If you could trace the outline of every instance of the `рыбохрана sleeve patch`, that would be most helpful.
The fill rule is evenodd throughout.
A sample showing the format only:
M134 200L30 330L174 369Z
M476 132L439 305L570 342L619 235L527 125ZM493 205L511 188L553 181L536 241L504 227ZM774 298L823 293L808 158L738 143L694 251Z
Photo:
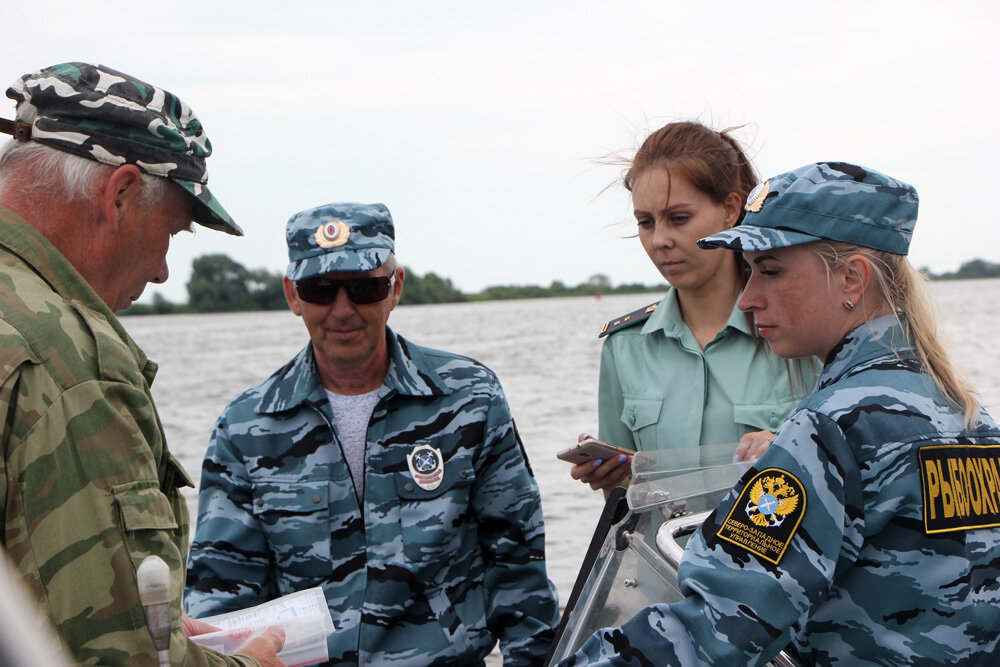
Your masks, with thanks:
M717 533L718 537L740 547L774 564L778 564L802 519L806 505L806 498L801 482L788 472L775 468L770 468L757 473L746 485Z
M923 498L924 528L926 534L1000 526L1000 445L938 445L921 447L918 451L921 476L921 490Z

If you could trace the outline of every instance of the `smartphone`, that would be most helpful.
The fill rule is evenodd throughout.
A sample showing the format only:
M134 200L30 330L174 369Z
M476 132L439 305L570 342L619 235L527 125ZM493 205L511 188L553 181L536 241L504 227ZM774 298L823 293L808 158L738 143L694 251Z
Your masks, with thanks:
M595 439L588 439L557 453L557 458L575 464L585 463L597 460L607 461L621 455L631 456L636 453Z

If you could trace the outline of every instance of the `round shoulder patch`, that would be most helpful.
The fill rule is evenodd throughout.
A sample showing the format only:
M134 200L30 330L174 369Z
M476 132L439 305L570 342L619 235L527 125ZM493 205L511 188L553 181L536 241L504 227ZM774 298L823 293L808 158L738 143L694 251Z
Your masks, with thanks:
M746 485L717 533L719 538L736 545L774 564L778 564L801 521L806 507L806 498L801 482L790 473L776 468L770 468L757 473Z

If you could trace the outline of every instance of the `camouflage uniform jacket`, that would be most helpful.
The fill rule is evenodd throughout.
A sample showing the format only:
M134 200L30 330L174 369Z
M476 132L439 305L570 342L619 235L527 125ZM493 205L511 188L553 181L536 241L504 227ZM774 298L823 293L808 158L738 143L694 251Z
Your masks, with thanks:
M223 612L314 586L323 586L336 630L329 638L330 664L479 665L499 637L506 665L539 664L547 652L557 614L556 597L545 571L543 522L539 495L499 383L492 371L466 358L415 345L387 329L390 365L367 429L364 496L360 503L340 447L330 406L318 377L311 344L268 379L237 397L224 411L213 434L202 471L198 526L192 547L186 603L192 616ZM417 484L406 457L425 444L439 450L444 476L436 489Z
M816 389L783 424L766 454L751 468L690 541L679 571L684 600L675 604L650 606L619 629L602 629L561 665L761 665L790 643L806 665L994 665L999 663L998 634L1000 630L1000 531L996 527L1000 514L1000 430L984 411L970 430L921 368L891 315L864 324L848 334L830 356Z
M167 448L149 389L156 368L128 336L117 319L80 275L40 233L8 210L0 207L0 409L4 418L0 430L0 537L18 575L26 582L78 663L94 665L157 665L157 659L137 591L136 568L147 555L159 555L171 568L176 594L172 609L171 665L257 664L255 660L226 658L190 643L180 625L180 601L189 531L186 507L177 490L191 482Z

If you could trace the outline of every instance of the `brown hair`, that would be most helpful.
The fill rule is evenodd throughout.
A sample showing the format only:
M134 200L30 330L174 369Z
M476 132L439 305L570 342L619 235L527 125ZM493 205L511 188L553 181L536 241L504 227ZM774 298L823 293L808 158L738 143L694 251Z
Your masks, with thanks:
M729 134L734 128L716 131L698 122L682 121L668 124L650 134L637 151L623 177L623 185L631 193L637 175L650 167L661 167L681 175L700 191L706 194L717 204L722 204L731 193L737 193L740 199L738 225L746 214L743 209L749 193L759 181L756 172L740 144ZM739 253L733 253L740 289L744 286L748 277L744 264Z
M757 185L758 177L743 149L729 133L735 128L717 131L697 122L686 121L671 123L655 131L646 138L634 156L623 178L624 187L631 192L635 180L639 173L650 167L663 167L669 170L675 170L716 203L721 204L731 192L739 194L741 204L740 222L743 216L742 208L750 191Z
M949 357L943 337L938 326L938 316L927 286L927 279L914 268L905 256L840 242L824 241L813 243L813 249L830 272L836 269L851 255L859 254L867 258L872 265L877 302L868 307L876 315L892 313L914 343L916 355L921 365L942 392L964 416L966 428L974 424L980 408L979 402L971 385L959 372Z

